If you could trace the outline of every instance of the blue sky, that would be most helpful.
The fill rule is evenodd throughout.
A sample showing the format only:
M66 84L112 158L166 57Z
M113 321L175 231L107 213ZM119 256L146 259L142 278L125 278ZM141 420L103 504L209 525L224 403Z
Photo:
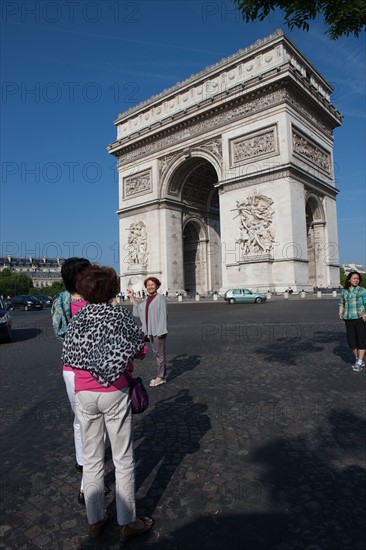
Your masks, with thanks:
M365 185L365 35L358 39L350 37L333 41L327 38L320 18L312 24L310 32L286 30L280 13L263 22L245 24L229 1L166 0L118 1L34 1L2 2L1 25L2 66L1 131L1 255L64 257L78 254L119 269L118 246L118 192L114 158L107 154L105 147L116 139L116 130L113 123L119 114L165 89L281 28L334 88L332 103L344 116L343 126L335 130L334 150L336 185L340 192L337 203L340 257L341 263L355 262L366 266L365 219L366 204Z

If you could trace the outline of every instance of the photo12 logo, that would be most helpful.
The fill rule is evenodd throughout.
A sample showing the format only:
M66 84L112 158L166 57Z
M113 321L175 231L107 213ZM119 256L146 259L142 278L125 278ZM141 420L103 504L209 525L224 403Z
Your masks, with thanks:
M104 245L95 241L83 242L72 241L56 242L52 241L43 243L39 242L32 242L34 243L24 242L5 241L1 243L0 257L5 258L9 257L18 258L59 258L63 259L73 257L81 257L89 259L90 262L99 262L106 251L112 254L112 260L115 264L119 262L119 244L117 241Z
M61 23L76 24L80 23L95 24L104 21L109 23L122 24L135 24L139 22L141 6L139 2L116 0L112 2L79 1L67 1L63 2L59 1L5 1L1 3L1 23L24 23L50 24Z
M38 104L42 103L59 104L57 103L78 104L83 103L94 104L104 100L118 104L127 104L131 106L135 105L140 102L139 95L140 86L136 83L131 81L124 83L115 82L109 85L104 84L94 81L85 82L71 81L58 82L56 81L42 82L38 81L3 81L1 87L1 103L16 102Z
M51 162L41 163L37 161L31 163L23 162L3 162L1 168L1 181L5 184L15 180L22 183L58 183L62 181L64 183L78 183L76 182L96 183L102 180L102 168L97 162L89 162L82 164L76 161L66 161L61 163L55 162Z

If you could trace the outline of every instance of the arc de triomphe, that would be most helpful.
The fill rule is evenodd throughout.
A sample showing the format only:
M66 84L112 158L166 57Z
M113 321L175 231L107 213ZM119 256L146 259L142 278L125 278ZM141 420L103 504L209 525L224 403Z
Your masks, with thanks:
M117 158L119 178L119 218L121 289L142 289L142 282L147 275L157 276L162 282L162 290L174 294L183 290L202 293L241 286L281 292L290 286L295 290L309 290L316 286L339 286L338 240L333 162L333 129L342 123L342 116L330 103L331 87L281 30L259 41L120 115L116 122L118 139L107 148Z

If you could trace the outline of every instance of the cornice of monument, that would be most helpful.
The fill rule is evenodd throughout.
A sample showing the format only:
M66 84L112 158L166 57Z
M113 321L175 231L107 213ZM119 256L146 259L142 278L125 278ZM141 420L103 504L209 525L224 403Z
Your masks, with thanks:
M202 212L207 214L207 206L196 206L182 202L181 200L170 197L159 197L145 202L142 204L126 206L116 211L116 214L125 216L127 214L133 215L144 214L148 211L153 211L167 208L175 210L179 212L185 211L186 208L188 212L202 213ZM215 212L218 210L212 207L209 211Z
M109 145L109 152L118 157L122 156L125 162L129 162L141 157L156 153L168 146L178 145L197 135L204 134L212 130L218 131L220 127L227 124L225 117L230 117L234 110L242 109L236 117L231 116L231 120L238 120L264 110L270 106L280 105L286 103L303 114L331 138L332 134L332 128L339 123L337 118L330 115L329 111L323 109L322 102L308 96L306 92L307 82L302 82L304 89L288 70L284 68L282 72L277 71L276 80L270 77L267 82L265 77L256 79L256 87L244 90L240 86L240 93L235 89L225 103L212 104L208 101L205 110L198 111L194 109L189 119L186 112L180 115L180 120L171 118L169 126L163 126L153 133L148 129ZM308 106L306 113L301 103L307 98ZM249 106L257 101L258 110L249 109ZM273 95L270 105L265 100ZM301 101L296 102L296 96L301 96ZM193 128L197 131L193 134ZM324 124L320 125L322 119Z
M262 173L251 174L244 176L236 177L220 181L215 184L219 191L219 195L229 191L254 186L259 184L275 182L282 179L293 179L304 184L306 189L319 192L326 196L330 197L334 200L339 192L339 189L325 182L321 178L307 172L299 167L289 163L288 165L263 171Z
M201 71L192 75L186 79L177 83L173 87L168 88L120 114L115 122L116 126L122 120L152 104L165 98L203 78L216 72L227 65L232 64L240 60L245 56L256 52L268 45L279 39L284 41L303 57L305 62L320 79L329 93L332 93L333 89L313 66L297 48L293 42L286 36L282 29L277 29L274 33L262 39L258 39L255 43L245 48L239 50L230 56L223 58L216 63L205 68Z
M139 148L144 145L155 142L162 138L176 133L181 129L193 126L204 119L206 120L220 113L228 112L237 105L244 103L259 96L259 91L257 89L240 94L234 93L230 101L213 106L211 101L206 102L205 110L198 111L198 108L193 108L190 113L182 112L178 121L178 117L169 117L170 121L170 125L163 126L165 121L162 122L161 127L153 133L148 128L127 138L122 139L115 142L108 147L110 153L117 156ZM260 89L262 97L265 93L281 88L273 82L266 90Z
M275 80L286 71L294 77L334 120L334 126L341 124L341 114L330 104L330 95L333 89L288 38L284 34L282 30L278 32L231 56L177 84L122 114L115 123L118 127L118 140L107 147L109 152L131 140L138 139L144 134L153 132L176 121L180 118L185 118L197 110L202 112L211 105L230 100L233 95L246 92L250 88L261 86L270 79Z

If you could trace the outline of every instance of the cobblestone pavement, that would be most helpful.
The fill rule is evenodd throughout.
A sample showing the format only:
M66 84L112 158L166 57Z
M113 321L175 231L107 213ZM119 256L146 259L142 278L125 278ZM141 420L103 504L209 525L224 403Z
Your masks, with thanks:
M224 304L172 305L169 311L168 384L151 390L151 405L144 414L135 417L137 504L139 515L153 515L155 523L152 533L123 545L130 549L185 550L273 550L364 550L366 537L365 475L365 372L353 374L342 322L336 320L336 301L297 301L292 298L260 305L228 306ZM58 366L60 346L52 337L48 315L33 313L14 315L14 343L1 345L2 407L2 460L0 549L120 549L118 526L114 518L96 542L88 537L85 510L76 500L79 478L75 468L72 434L72 418ZM114 511L114 473L109 446L107 442L106 463L107 506ZM147 381L156 373L151 354L135 370Z

